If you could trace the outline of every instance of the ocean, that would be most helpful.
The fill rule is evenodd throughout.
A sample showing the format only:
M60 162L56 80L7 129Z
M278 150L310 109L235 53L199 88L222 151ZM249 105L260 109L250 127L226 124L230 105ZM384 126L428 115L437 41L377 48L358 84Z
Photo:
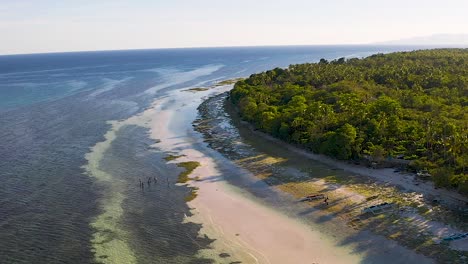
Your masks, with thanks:
M167 155L152 146L155 142L149 138L147 128L134 124L122 126L114 135L115 139L103 149L96 163L90 154L99 142L104 142L115 121L123 120L136 115L149 107L154 100L168 96L168 92L195 87L205 87L223 80L246 76L276 67L286 67L291 64L318 61L321 57L329 60L341 57L364 57L375 53L415 49L416 47L356 46L291 46L286 47L201 48L60 53L0 56L0 263L105 263L109 255L98 255L98 247L110 247L114 240L124 240L133 253L131 261L141 263L211 263L210 259L198 256L198 250L209 247L214 238L198 236L201 225L184 222L184 217L190 214L190 209L184 199L191 188L176 185L178 168L162 159ZM96 235L103 209L101 203L118 195L121 202L118 221L112 222L112 214L101 220L109 222L112 228L100 230L99 240ZM157 176L168 183L156 185L142 192L138 188L138 180ZM90 176L87 169L91 166L104 175L111 175L116 184L106 185Z

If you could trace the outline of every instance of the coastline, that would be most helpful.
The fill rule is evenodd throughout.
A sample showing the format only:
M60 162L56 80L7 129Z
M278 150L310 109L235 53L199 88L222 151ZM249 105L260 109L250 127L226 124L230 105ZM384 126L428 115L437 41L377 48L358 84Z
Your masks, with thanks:
M200 126L194 123L198 116L197 108L208 98L221 94L231 89L233 85L215 86L206 89L192 90L176 90L157 100L144 112L126 120L113 123L105 141L97 144L87 156L89 163L87 171L99 181L118 189L120 183L101 174L98 165L103 153L113 140L113 136L120 127L131 124L149 128L149 135L156 143L153 147L175 158L166 162L170 164L178 164L182 162L198 162L202 165L198 167L189 175L190 181L178 185L186 185L197 190L197 197L187 203L191 208L190 215L186 215L183 223L195 223L201 226L199 237L214 239L208 250L200 246L198 257L212 259L217 263L284 263L302 263L305 258L313 263L373 263L377 260L388 261L390 256L395 253L403 255L408 259L422 263L433 263L430 259L404 248L382 236L377 236L368 232L361 232L356 236L354 230L346 230L345 226L335 230L325 228L325 223L312 223L286 213L279 208L275 208L244 189L230 183L225 177L247 177L254 181L259 180L257 185L268 177L251 168L248 163L238 162L222 156L219 150L213 150L203 134L195 131L192 126ZM94 243L96 256L109 256L104 261L118 260L121 253L135 262L133 254L126 244L124 239L112 241L121 244L122 251L101 243L105 237L96 232ZM95 220L103 225L94 225L103 235L108 228L117 229L112 223L107 223L106 214L121 207L122 200L118 193L103 200L103 214ZM294 192L290 191L300 185L292 183L275 186L281 192L288 193L297 198L304 189ZM356 241L386 244L375 251L361 248L363 244ZM318 206L314 206L316 218L330 218L332 214ZM316 187L330 188L330 183L316 181ZM304 172L291 170L287 172L300 176ZM349 195L348 190L337 187L337 191ZM282 162L274 159L266 162L278 163ZM122 234L121 238L125 238L125 230L120 230ZM260 136L252 132L255 138ZM116 216L115 221L121 216Z
M155 102L155 114L151 123L151 137L159 142L154 146L171 155L182 156L169 162L174 163L191 161L200 162L201 166L195 169L190 176L199 179L195 181L188 181L189 186L198 187L198 196L188 204L193 208L191 216L187 216L186 221L199 223L203 225L201 235L216 239L212 245L212 249L200 251L201 255L215 259L219 263L235 263L240 260L244 263L300 263L306 259L314 263L360 263L360 253L354 252L350 247L337 245L334 241L329 239L317 230L312 230L309 226L254 201L223 180L223 173L219 169L221 165L219 159L214 152L207 148L200 134L192 130L192 123L198 115L196 109L206 96L221 93L230 89L232 85L214 87L207 91L198 91L196 99L191 92L186 92L174 100L170 97ZM249 173L238 169L230 173ZM180 93L185 91L174 91Z
M230 141L223 131L227 123L221 123L212 141L197 131L201 126L192 121L201 113L196 110L205 99L228 90L235 79L223 81L231 76L244 76L291 64L307 62L316 58L352 54L370 55L384 50L380 47L286 47L206 50L114 52L103 54L85 54L43 55L44 62L56 62L57 70L35 73L20 71L35 63L33 57L11 61L19 67L9 75L14 86L22 86L25 79L32 90L43 91L36 100L30 90L18 91L18 99L25 98L18 108L7 108L8 115L2 117L4 141L2 146L4 181L2 187L3 212L1 254L6 262L159 263L267 263L276 261L310 263L432 263L420 253L437 260L438 248L431 239L468 230L434 215L446 215L439 208L426 205L412 193L406 193L385 183L385 179L378 183L345 170L313 161L245 129L256 145L243 139L218 145L217 140ZM368 218L369 224L351 222L359 209L366 205L389 200L403 203L422 215L406 212L399 217ZM313 192L329 193L330 205L325 206L323 200L312 202L299 202L300 198ZM413 226L422 232L399 235L400 225ZM467 239L443 244L452 248L467 246ZM69 67L77 60L82 64L78 72ZM168 131L160 145L158 133L163 129ZM165 158L182 153L188 155L169 161ZM255 152L234 153L242 146ZM371 200L376 192L382 192L378 198ZM187 172L187 183L180 175ZM393 227L392 221L398 221L399 226ZM45 67L39 62L37 70Z
M238 123L234 125L241 135L243 143L249 145L244 147L240 146L238 137L232 137L227 140L219 140L220 137L228 137L231 132L225 129L226 124L220 124L210 121L216 119L216 115L207 114L197 121L198 129L205 137L211 147L221 152L239 165L255 174L260 179L269 183L272 187L289 194L298 199L308 194L316 192L325 192L331 195L336 202L331 203L329 207L325 208L319 203L309 203L314 210L314 214L322 214L324 218L337 219L358 231L364 231L368 230L406 247L416 252L425 254L441 262L458 259L463 262L467 256L465 241L458 241L439 246L442 237L463 231L460 227L467 226L464 222L452 223L453 218L443 219L444 215L447 211L437 206L429 206L418 192L406 190L393 186L392 182L384 180L392 176L393 170L365 170L318 155L312 154L280 141L253 129L244 123ZM396 205L399 210L387 216L367 217L361 220L359 210L379 202L390 201ZM316 166L338 168L330 170L323 175L318 175L313 166L312 171L306 166L307 160L325 164ZM200 112L206 114L207 108L214 103L210 101L199 108ZM376 178L370 177L382 172L388 173ZM242 154L253 148L256 149L255 153ZM228 141L236 142L231 145ZM219 109L214 111L225 112ZM343 174L338 176L332 174Z
M154 103L142 112L123 120L108 122L111 126L101 142L97 143L86 155L87 164L83 168L88 176L94 178L102 193L99 201L100 213L93 219L91 226L95 231L91 241L94 258L96 263L153 263L153 261L164 263L178 263L192 260L201 263L210 263L208 259L199 258L195 255L198 249L207 247L210 243L210 239L203 237L197 238L199 228L197 224L184 222L184 214L190 214L190 209L184 200L184 196L193 189L182 186L175 186L177 168L171 165L167 167L163 165L154 170L157 164L165 164L162 154L150 146L158 141L148 140L152 121L157 114ZM128 150L138 152L140 161L148 160L152 164L150 175L159 177L164 175L157 184L156 180L152 186L136 187L138 180L145 174L145 170L137 171L135 175L121 176L130 172L118 168L120 164L106 163L106 155L115 155L119 153L112 153L113 144L123 144L128 145ZM159 248L151 250L154 255L142 255L140 240L134 240L140 236L142 227L144 227L144 233L148 232L156 235L143 241L143 245L148 242L159 243ZM131 144L131 140L124 138L134 134L122 134L123 130L140 127L142 133L135 139L141 144L139 149ZM137 219L130 224L125 222L134 219L128 218L129 214L135 214L141 217L141 212L146 208L152 211L152 216L158 216L158 219L150 218ZM109 167L117 167L117 171L108 171ZM169 241L165 241L169 235L176 236ZM169 247L181 247L173 250ZM168 254L169 250L176 253ZM159 217L158 214L166 214Z
M444 188L435 188L433 182L429 181L415 181L416 174L396 172L394 168L370 168L360 165L351 164L347 162L337 160L321 154L317 154L300 147L290 144L265 133L255 129L251 124L236 117L236 124L249 129L251 133L256 135L281 146L288 150L311 159L333 167L339 169L363 176L370 177L383 184L388 184L402 188L406 191L423 193L425 195L432 196L444 199L445 202L455 206L463 203L468 204L468 198L457 192L452 190L448 190ZM237 114L236 110L229 104L225 108L230 115Z

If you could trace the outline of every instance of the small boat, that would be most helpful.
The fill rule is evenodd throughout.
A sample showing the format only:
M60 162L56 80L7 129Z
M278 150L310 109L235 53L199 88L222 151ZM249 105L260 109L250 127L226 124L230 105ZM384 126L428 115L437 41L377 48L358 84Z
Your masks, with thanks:
M322 199L325 199L325 195L323 194L312 194L310 195L309 195L301 199L301 201L310 201Z
M389 209L392 208L393 204L385 202L377 205L373 205L369 207L365 208L360 211L363 213L371 213L375 214L377 213L381 213L385 212L385 209Z
M444 241L451 241L456 240L463 239L468 237L468 233L463 233L459 234L453 234L447 237L443 238Z

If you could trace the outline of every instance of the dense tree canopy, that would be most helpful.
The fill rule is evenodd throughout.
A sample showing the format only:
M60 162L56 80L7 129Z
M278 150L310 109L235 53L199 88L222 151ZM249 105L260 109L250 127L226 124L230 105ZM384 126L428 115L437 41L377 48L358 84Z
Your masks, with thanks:
M251 76L245 80L237 82L231 93L231 102L237 106L242 117L253 124L259 129L283 140L301 145L315 152L324 154L343 160L370 158L377 161L398 157L411 161L411 167L431 170L437 185L457 187L464 192L468 192L468 178L467 174L468 152L468 49L438 49L375 55L362 59L340 59L329 62L322 58L319 63L292 65L287 69L278 68Z

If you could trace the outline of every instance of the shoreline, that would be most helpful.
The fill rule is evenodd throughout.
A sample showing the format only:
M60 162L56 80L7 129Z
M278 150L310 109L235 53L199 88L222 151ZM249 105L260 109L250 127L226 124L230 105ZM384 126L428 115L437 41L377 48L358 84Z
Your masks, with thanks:
M184 223L200 224L199 238L214 239L208 250L201 246L197 257L213 259L217 263L292 263L302 263L305 258L315 263L373 263L386 254L386 250L402 252L394 241L389 244L385 237L377 236L363 232L356 238L350 235L346 244L340 236L336 237L337 232L343 231L348 235L344 228L332 231L320 230L325 226L319 223L311 225L301 217L287 213L266 203L245 189L232 184L227 180L226 176L245 177L263 181L256 172L234 161L224 158L220 151L213 150L201 132L193 130L199 114L197 108L209 98L221 95L231 89L232 85L215 86L200 90L175 90L155 101L143 112L130 118L113 123L104 141L96 145L87 156L89 163L87 169L89 175L104 183L117 187L118 183L108 177L100 171L98 165L102 155L112 141L116 132L124 125L137 125L149 129L149 137L157 143L151 146L172 157L165 162L175 165L186 162L197 162L201 164L190 173L188 183L180 183L196 190L197 197L187 203L190 207L190 215L185 215ZM100 243L102 233L109 227L117 228L111 224L101 220L114 208L120 209L122 203L121 198L117 199L118 193L113 196L106 197L102 204L104 212L95 220L102 224L94 226L99 230L95 235L95 256L109 256L104 262L118 259L121 254L135 262L133 253L124 240L116 240L112 243L123 243L115 248L129 248L121 251ZM379 249L377 253L362 249L355 243L356 239L369 240L386 245L383 249ZM433 262L417 254L411 254L410 259L426 263ZM279 186L278 190L287 194L290 186ZM321 217L331 217L320 210L316 213ZM369 256L376 253L378 257L372 256L374 261L369 261ZM123 239L126 231L121 229ZM301 174L301 171L292 173Z
M240 119L237 112L233 107L229 101L226 108L232 119L232 114L237 114L235 118L240 125L248 128L250 132L267 140L278 144L291 151L332 167L363 176L370 177L384 184L389 184L403 188L404 190L422 193L426 195L446 199L444 200L452 205L458 205L464 203L468 206L468 198L453 190L449 190L444 188L435 188L433 182L429 181L419 181L415 182L416 174L408 173L395 172L395 168L370 168L360 165L350 164L349 162L337 160L322 154L317 154L303 148L288 143L256 129L249 123Z
M309 226L256 202L242 194L223 180L223 172L219 171L220 162L213 151L206 147L201 135L193 131L192 123L197 117L196 109L205 97L224 92L233 86L229 85L214 88L208 91L200 91L197 98L188 93L174 100L170 96L155 103L154 115L151 124L151 138L160 141L154 146L171 155L185 155L168 162L175 163L192 161L198 162L202 165L196 168L190 176L199 179L188 182L189 186L198 188L198 194L196 198L188 203L192 208L193 215L186 218L187 222L193 222L202 224L201 236L207 236L216 240L212 245L213 249L200 251L200 254L214 259L219 263L230 263L238 261L245 263L301 263L306 259L316 263L360 263L360 253L356 253L347 246L339 246L316 230L312 230ZM237 169L229 172L234 173L249 173L246 171ZM174 91L179 93L184 91Z
M439 207L428 206L422 197L415 192L402 191L388 183L383 185L377 180L368 176L362 176L354 171L351 175L342 167L338 170L330 169L329 173L344 175L339 177L313 176L315 172L305 171L304 165L309 159L319 163L321 168L330 166L336 169L335 161L329 159L325 162L321 159L317 161L299 149L291 150L292 146L268 136L264 137L259 131L254 131L244 123L234 125L242 136L242 145L239 138L235 136L223 141L219 137L229 137L230 129L225 129L228 117L220 124L210 120L217 119L216 114L202 116L213 102L203 104L199 110L203 114L198 122L199 132L203 133L210 146L235 162L240 166L256 174L259 179L268 183L274 188L292 195L297 199L314 192L329 192L337 201L328 208L316 203L309 203L314 213L323 214L323 218L338 218L344 223L356 230L369 230L375 233L386 237L392 241L418 252L442 261L449 259L459 259L463 262L467 254L463 241L459 241L450 243L450 250L444 246L438 246L441 237L460 230L450 224L443 224L447 219L436 218L440 215L444 215L445 211ZM386 218L384 214L374 218L359 220L359 210L376 203L390 200L400 208ZM254 154L242 154L252 148L256 149ZM460 222L456 225L466 226L466 223ZM374 174L380 170L368 170ZM214 112L224 112L217 108ZM230 145L229 141L235 142Z

